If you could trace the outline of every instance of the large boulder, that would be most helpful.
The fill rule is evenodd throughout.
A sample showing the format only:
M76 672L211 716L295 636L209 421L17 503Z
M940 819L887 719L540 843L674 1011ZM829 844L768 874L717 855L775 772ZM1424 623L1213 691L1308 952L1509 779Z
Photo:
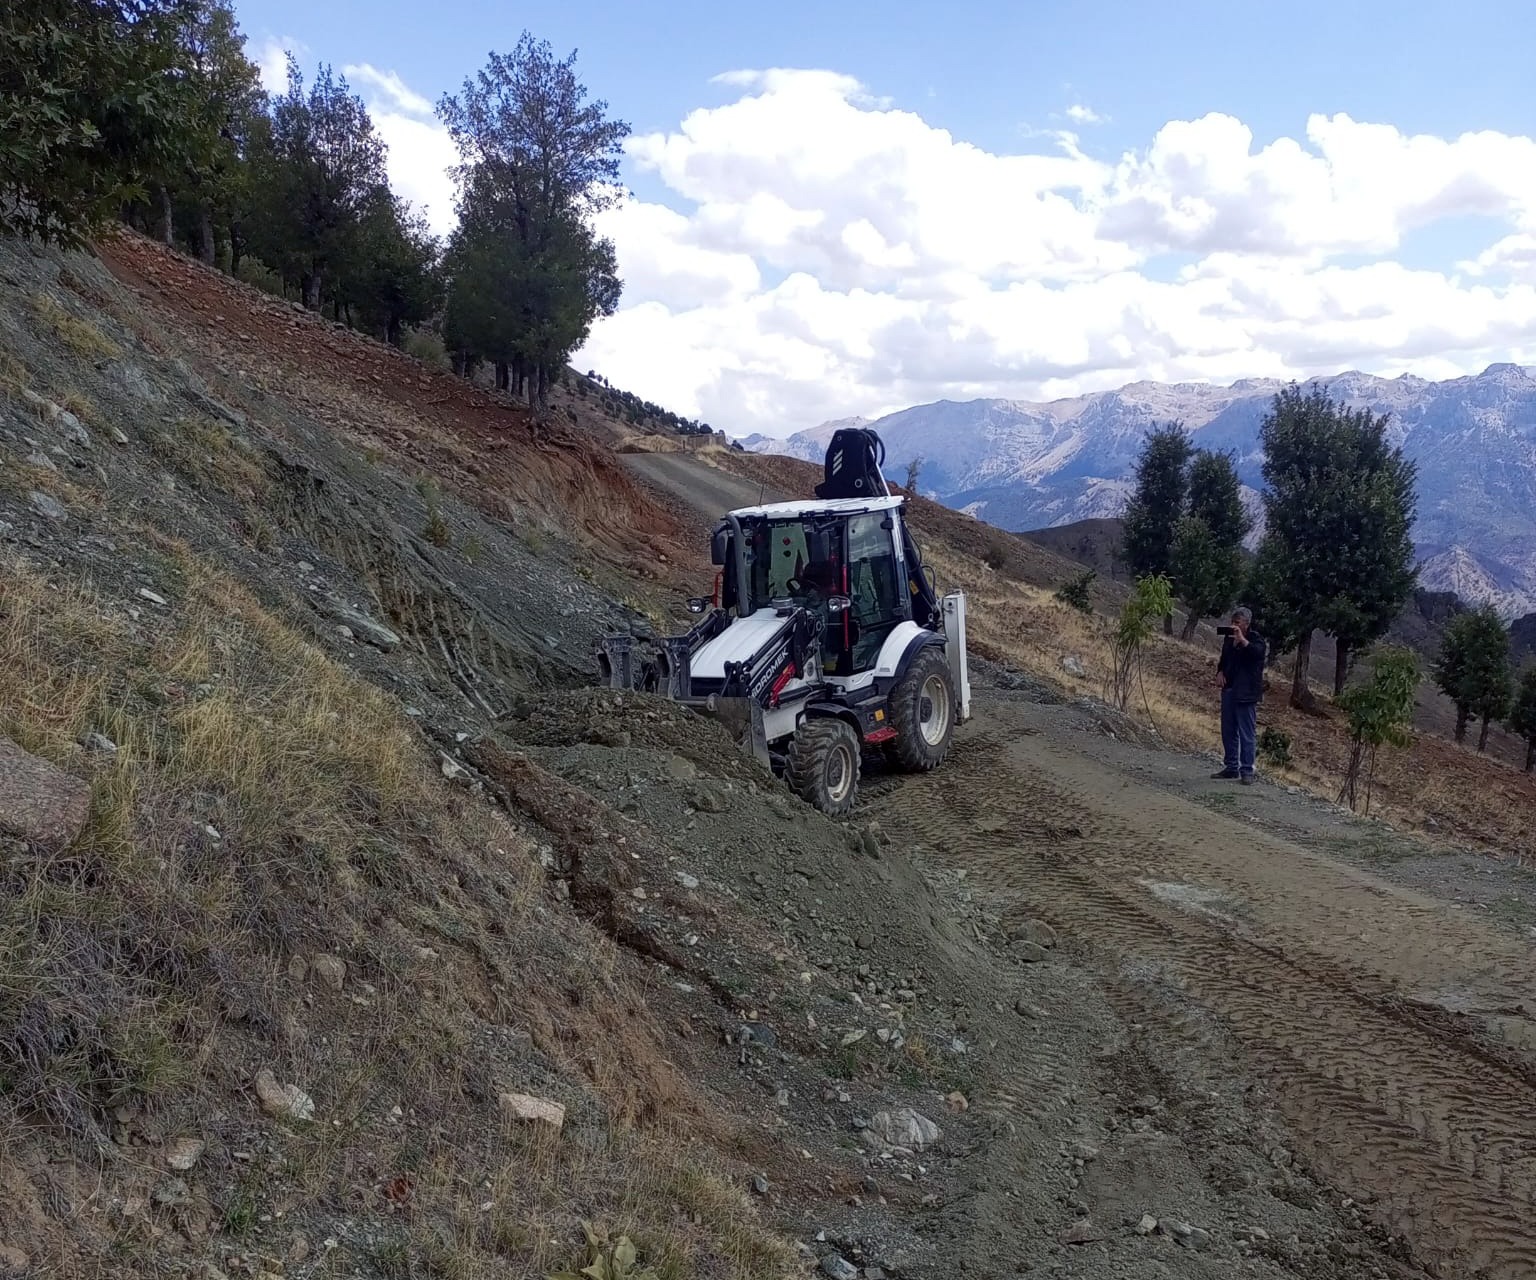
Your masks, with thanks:
M24 840L46 853L56 852L72 844L83 829L89 815L90 791L88 784L29 753L7 738L0 736L0 833Z

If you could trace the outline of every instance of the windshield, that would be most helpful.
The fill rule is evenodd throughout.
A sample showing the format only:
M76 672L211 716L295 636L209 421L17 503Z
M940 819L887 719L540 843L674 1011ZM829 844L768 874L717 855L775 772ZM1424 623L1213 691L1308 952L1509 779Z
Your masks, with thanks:
M813 522L801 520L759 521L745 525L749 611L767 607L778 601L790 600L805 607L820 608L829 595L843 593L845 582L839 523L834 521L819 529Z

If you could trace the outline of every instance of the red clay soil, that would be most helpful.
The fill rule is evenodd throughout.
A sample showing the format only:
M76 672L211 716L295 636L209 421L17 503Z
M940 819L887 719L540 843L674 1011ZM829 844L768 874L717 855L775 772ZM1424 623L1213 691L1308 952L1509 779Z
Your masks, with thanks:
M509 500L587 532L626 567L655 566L660 552L675 559L687 539L674 512L664 509L643 490L611 450L555 421L540 421L528 409L292 304L264 293L129 231L107 234L95 247L110 271L144 298L149 314L133 317L133 327L151 349L159 347L152 320L170 325L179 338L208 355L219 368L279 389L321 422L451 484L461 496L497 518L510 518Z

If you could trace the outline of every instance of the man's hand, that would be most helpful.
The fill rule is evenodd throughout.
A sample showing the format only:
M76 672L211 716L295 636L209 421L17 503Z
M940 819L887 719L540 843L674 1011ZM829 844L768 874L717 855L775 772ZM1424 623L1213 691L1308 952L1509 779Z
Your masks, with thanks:
M1218 672L1215 682L1217 689L1224 689L1227 685L1227 680L1224 673Z
M1236 630L1232 638L1236 647L1246 647L1249 643L1246 633L1241 630Z

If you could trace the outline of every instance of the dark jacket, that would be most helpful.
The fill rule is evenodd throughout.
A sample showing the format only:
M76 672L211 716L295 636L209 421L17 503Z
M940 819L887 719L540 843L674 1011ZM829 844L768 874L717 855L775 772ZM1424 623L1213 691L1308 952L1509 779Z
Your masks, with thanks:
M1263 672L1267 645L1262 637L1251 627L1247 635L1248 645L1239 647L1231 636L1225 637L1217 671L1226 677L1226 689L1231 691L1234 701L1240 704L1255 704L1263 700Z

